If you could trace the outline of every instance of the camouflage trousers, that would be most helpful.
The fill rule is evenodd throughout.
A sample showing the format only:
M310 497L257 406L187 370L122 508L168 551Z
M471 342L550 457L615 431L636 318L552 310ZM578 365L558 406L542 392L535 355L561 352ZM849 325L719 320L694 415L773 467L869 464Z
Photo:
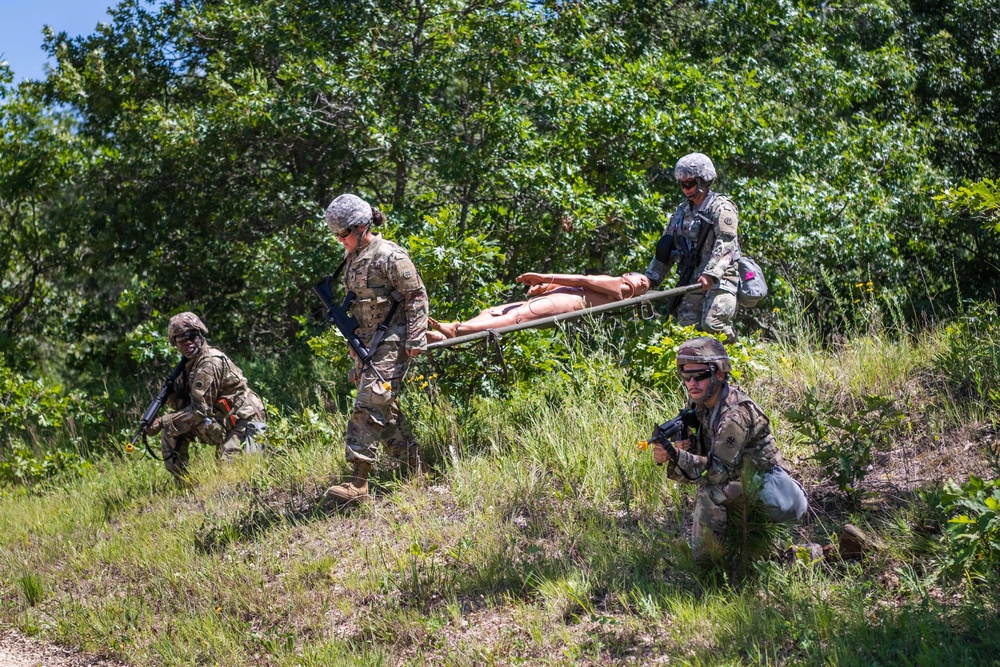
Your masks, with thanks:
M226 429L215 421L201 425L187 432L174 436L169 436L161 431L161 454L167 470L176 477L183 477L189 461L189 449L192 442L197 440L216 446L216 458L229 462L238 454L242 452L243 444L246 440L247 424L251 421L264 422L265 418L262 411L245 419L238 419L233 427Z
M697 559L703 551L706 539L709 534L720 543L724 541L728 518L727 505L733 500L742 494L743 487L741 481L732 481L724 484L699 486L696 494L692 530L692 556Z
M708 333L723 333L726 337L726 342L734 341L736 336L732 323L737 307L737 298L735 293L731 293L726 288L714 287L706 292L698 291L684 295L678 307L676 314L676 322L683 326L697 325L699 329Z
M399 406L399 397L403 378L409 362L404 343L400 342L383 342L378 348L370 366L362 370L357 365L352 375L358 389L352 414L347 424L346 445L346 458L348 462L359 461L374 463L377 453L377 443L383 441L387 444L389 456L405 461L408 450L416 447L410 427ZM389 384L388 390L382 386L373 369L377 369Z

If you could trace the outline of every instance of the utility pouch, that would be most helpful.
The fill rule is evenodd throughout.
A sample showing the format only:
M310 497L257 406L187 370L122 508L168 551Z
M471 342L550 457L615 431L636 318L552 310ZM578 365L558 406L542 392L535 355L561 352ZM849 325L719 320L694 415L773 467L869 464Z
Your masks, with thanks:
M780 466L775 466L763 475L763 482L759 495L771 520L780 523L794 522L802 519L808 508L808 503L803 488Z
M753 307L768 294L768 288L762 272L758 264L752 259L742 255L738 261L739 283L737 294L737 301L740 306L746 308Z
M263 443L256 437L264 432L266 428L266 423L259 421L247 421L246 428L244 448L244 452L248 454L258 454L263 453Z
M235 414L236 410L225 397L219 397L215 404L217 416L221 414L219 421L223 423L227 429L236 427L237 418Z

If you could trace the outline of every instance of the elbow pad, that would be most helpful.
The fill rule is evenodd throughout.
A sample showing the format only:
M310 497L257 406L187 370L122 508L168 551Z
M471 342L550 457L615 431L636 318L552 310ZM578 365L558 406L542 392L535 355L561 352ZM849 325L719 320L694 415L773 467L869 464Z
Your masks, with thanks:
M664 279L672 264L671 256L675 250L674 243L674 238L672 234L664 234L659 240L656 247L654 259L650 263L645 272L646 277L650 280L652 288L658 287Z
M655 259L664 264L669 265L674 247L674 240L673 235L668 234L664 234L657 243L655 254Z

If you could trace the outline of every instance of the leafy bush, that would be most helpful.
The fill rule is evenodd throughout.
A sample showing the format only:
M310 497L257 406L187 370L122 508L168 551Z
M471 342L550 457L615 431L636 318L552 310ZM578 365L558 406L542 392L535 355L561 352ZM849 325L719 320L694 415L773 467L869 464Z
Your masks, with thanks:
M947 379L962 395L971 397L975 400L988 401L995 406L1000 406L1000 353L1000 315L995 302L984 302L975 305L963 316L945 328L945 349L938 355L937 364Z
M681 327L670 321L650 337L648 342L637 344L639 368L643 369L654 384L661 386L677 386L676 366L677 351L683 343L691 339L708 335L692 326ZM743 339L726 346L733 369L731 376L736 383L748 381L757 367L754 361L755 352L753 343ZM715 336L721 341L723 336Z
M435 287L431 290L433 311L438 316L470 316L469 310L495 305L509 288L495 278L506 258L498 244L486 234L477 232L464 232L455 206L444 206L434 215L425 216L420 232L408 237L406 244L425 284Z
M173 364L180 357L176 349L167 339L165 322L169 319L155 310L146 321L140 324L125 335L122 341L122 351L138 365L142 366L158 360L170 360Z
M967 185L949 189L942 195L934 199L943 200L953 209L980 215L985 219L987 228L996 233L1000 233L1000 180L984 179Z
M31 450L23 447L19 447L14 449L0 461L0 482L11 484L31 485L50 478L60 473L67 472L81 474L92 466L88 461L75 452L64 449L58 449L42 454L37 454Z
M264 440L268 449L276 453L284 453L290 450L303 447L314 441L329 442L339 442L343 439L344 420L340 414L320 409L316 406L303 408L300 412L296 413L289 410L281 411L275 405L267 404L267 429ZM335 409L340 406L330 406Z
M859 484L867 474L875 452L886 447L890 442L892 431L901 424L904 414L893 398L867 394L861 398L862 404L851 414L843 414L834 406L833 401L819 399L815 388L811 387L807 390L805 401L801 407L788 410L784 414L801 437L816 449L814 456L826 474L836 482L840 490L856 497Z
M101 423L105 420L93 407L93 400L74 393L64 393L60 384L26 377L7 366L4 356L0 353L0 482L25 484L29 485L49 478L58 473L66 471L83 472L89 465L75 450L82 438L76 429ZM58 448L50 443L59 442L59 435L70 442L71 446ZM43 450L39 442L47 443Z
M15 443L30 433L37 433L37 429L61 426L68 414L69 402L62 392L61 386L25 377L7 366L4 356L0 353L0 445L12 449Z
M71 447L56 448L49 443L43 451L38 442L52 442L54 436L65 436L75 448L81 441L76 428L101 423L104 419L99 409L94 409L92 401L78 394L64 393L61 385L26 377L7 366L4 356L0 353L0 483L33 485L63 471L83 472L90 465Z
M938 508L949 518L943 540L949 549L941 563L945 572L952 574L963 574L969 581L982 582L1000 573L1000 480L985 481L973 475L961 487L951 480L945 485Z

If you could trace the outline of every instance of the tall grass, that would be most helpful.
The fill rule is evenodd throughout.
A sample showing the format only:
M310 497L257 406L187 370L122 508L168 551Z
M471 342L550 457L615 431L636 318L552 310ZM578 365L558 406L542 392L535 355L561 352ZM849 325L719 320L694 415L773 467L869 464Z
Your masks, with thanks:
M937 543L921 503L860 511L850 518L877 531L886 547L861 563L782 566L768 560L751 560L711 581L690 560L685 540L690 488L672 483L634 443L681 406L679 392L638 382L615 345L601 343L568 359L573 372L523 383L501 396L452 402L431 387L408 387L405 403L436 470L430 481L410 480L389 466L375 470L373 504L346 512L329 503L322 492L346 473L343 455L344 413L329 413L319 404L272 412L272 445L278 452L219 466L207 448L195 451L191 487L177 488L160 465L147 459L100 460L81 475L60 477L31 493L10 491L0 501L0 609L5 619L28 631L142 665L239 664L290 665L365 664L600 664L667 660L681 664L989 664L1000 648L995 592L932 581L927 595L913 582L928 571ZM932 333L899 337L868 332L827 348L793 343L745 343L752 366L746 387L772 414L782 448L793 449L779 412L813 386L855 397L868 392L911 397L936 385L919 383L932 369L939 340ZM775 547L800 539L825 539L822 525L786 532ZM915 424L926 425L928 411L910 410ZM944 416L934 428L956 427Z

